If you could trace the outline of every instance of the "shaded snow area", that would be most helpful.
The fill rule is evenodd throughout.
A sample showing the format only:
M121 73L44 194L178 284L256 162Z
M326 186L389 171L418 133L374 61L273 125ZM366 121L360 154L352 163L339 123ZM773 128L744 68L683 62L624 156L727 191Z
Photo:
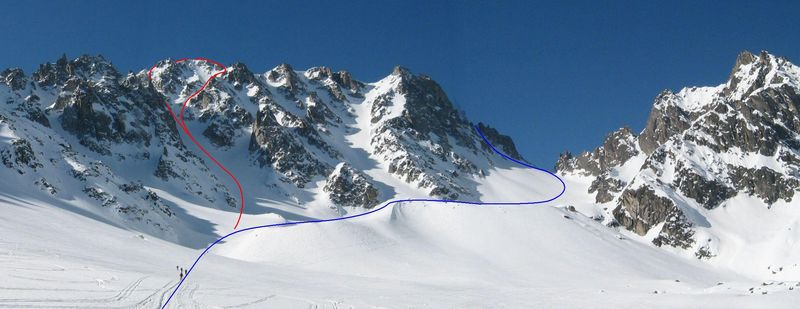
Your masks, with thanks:
M84 56L46 64L28 77L20 69L0 72L0 308L277 308L794 308L800 301L797 202L782 195L766 206L761 197L743 193L724 200L724 206L705 208L663 183L673 183L688 168L708 180L735 165L757 171L765 166L791 176L797 171L781 159L788 146L776 146L781 155L738 150L711 152L711 143L680 144L659 134L640 147L641 138L622 130L602 151L602 165L598 155L563 159L558 165L568 188L562 197L546 204L523 206L482 206L458 203L402 202L351 220L255 229L232 235L209 250L166 304L182 277L208 245L229 234L239 213L239 196L235 184L189 140L166 110L167 104L179 113L183 102L221 68L203 61L160 61L152 71L152 82L145 71L123 75L102 57ZM487 125L465 119L434 80L400 67L373 84L357 81L347 72L318 67L299 72L285 63L258 75L236 62L186 106L184 121L198 142L237 177L245 191L244 211L239 228L355 215L375 210L392 200L414 198L459 200L473 202L520 202L548 200L562 191L561 183L550 174L521 166L494 153L474 129L479 127L493 145L514 159L524 161L511 139ZM628 229L620 219L649 211L633 208L613 212L625 189L634 189L653 186L653 195L633 196L649 201L672 200L691 225L691 244L685 248L653 244L670 220L647 221L647 229ZM735 72L739 85L692 89L663 96L656 110L674 111L675 122L711 113L728 96L745 96L759 87L743 85L760 80ZM797 84L797 68L776 60L769 63L786 69L767 76L777 85ZM657 148L677 148L658 162ZM704 247L715 256L698 258L693 254ZM737 181L756 193L764 186ZM694 130L697 140L714 132Z

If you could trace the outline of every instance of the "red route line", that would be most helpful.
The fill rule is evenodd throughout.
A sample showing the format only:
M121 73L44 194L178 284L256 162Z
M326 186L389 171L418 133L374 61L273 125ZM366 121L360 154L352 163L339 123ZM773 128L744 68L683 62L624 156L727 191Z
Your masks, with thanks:
M227 68L219 62L204 58L183 58L175 61L176 64L190 60L204 61L213 64L222 68L222 70L211 75L202 86L202 87L191 95L183 102L180 112L179 117L174 113L169 101L165 101L167 109L172 117L196 146L223 171L233 180L238 188L240 196L240 210L235 224L233 230L237 229L243 215L244 203L244 198L243 189L237 178L208 152L194 137L189 130L183 118L185 109L188 102L204 90L213 79L220 75L227 73ZM151 81L153 81L152 72L159 64L155 64L147 73Z

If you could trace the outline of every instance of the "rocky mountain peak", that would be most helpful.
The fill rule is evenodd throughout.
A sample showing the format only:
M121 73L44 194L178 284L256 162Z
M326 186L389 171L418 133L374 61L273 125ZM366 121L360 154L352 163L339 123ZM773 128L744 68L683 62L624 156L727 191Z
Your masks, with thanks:
M406 77L412 75L412 73L406 68L399 65L398 65L393 68L391 75L401 77Z
M371 146L384 161L389 162L389 172L399 176L407 182L416 183L422 188L428 188L430 195L451 199L466 198L474 194L468 183L461 181L462 177L453 177L464 175L480 176L485 174L477 163L485 162L492 152L475 133L475 129L462 112L455 107L439 85L428 76L415 74L401 67L396 67L392 74L372 85L373 89L365 95L369 104L372 129ZM497 142L500 148L512 156L522 159L511 141L491 128L484 126L488 138Z
M745 51L739 54L724 90L724 94L732 99L739 100L743 100L748 96L760 89L768 87L779 87L785 84L798 84L796 74L798 67L790 63L787 59L775 56L763 50L758 56Z
M228 73L224 76L236 89L240 89L247 85L257 84L258 82L257 78L253 72L249 70L245 64L240 62L236 62L228 68Z
M332 79L338 84L346 89L350 89L351 93L355 93L359 92L364 85L363 83L359 82L352 78L351 74L348 71L342 70L333 74Z
M304 72L304 76L311 81L322 84L327 92L337 101L346 101L347 99L345 93L359 98L363 97L361 91L364 86L364 84L353 79L349 72L345 71L334 72L328 67L321 66L323 67L314 67L309 69Z
M737 56L732 73L731 75L740 69L743 65L748 65L757 61L759 57L755 55L749 51L745 50L742 50ZM762 51L762 55L766 53Z
M13 91L17 91L23 89L28 82L27 78L24 73L20 68L10 68L0 72L0 83L4 84L11 88Z
M736 62L727 82L715 87L687 87L676 93L666 90L659 94L656 98L648 120L639 140L640 147L645 153L650 154L658 147L671 138L684 132L698 119L713 119L718 116L703 116L715 109L721 112L726 110L750 113L743 110L757 106L764 91L788 86L792 88L800 84L798 77L800 69L783 58L775 56L763 51L757 55L744 51L738 55ZM773 109L763 109L762 112L775 115L780 111Z
M557 164L557 170L568 178L581 178L592 202L600 208L593 213L601 213L607 224L622 227L649 239L658 246L668 245L698 252L698 256L706 258L715 254L714 232L704 229L718 208L737 207L745 200L750 205L760 205L766 209L777 203L789 203L800 188L800 178L795 171L800 170L800 111L800 69L785 59L763 52L757 55L741 52L727 83L712 87L687 87L677 92L663 91L656 98L645 126L638 136L624 128L607 136L600 147L576 157L568 153L563 154Z
M69 60L65 54L54 63L47 63L40 65L39 69L32 75L34 81L43 86L51 86L57 84L63 83L71 77L77 76L84 79L90 79L99 82L105 79L116 79L120 77L119 73L110 62L100 55L95 56L83 55L73 60Z
M624 127L607 135L604 140L602 145L589 152L583 152L578 157L574 157L569 151L562 154L556 164L556 170L562 172L577 172L597 176L608 173L610 168L621 165L640 153L637 143L637 136L633 134L629 127Z
M309 69L304 72L304 74L308 79L313 80L323 80L329 78L331 78L333 74L332 70L327 67L321 66L319 67L314 67Z
M279 86L286 91L291 94L295 94L299 91L303 89L303 84L300 80L297 74L294 70L290 65L286 63L282 63L268 72L266 76L269 81Z
M235 63L186 104L183 119L197 141L216 155L239 159L233 168L249 191L268 200L285 200L306 206L319 200L343 213L345 208L369 208L398 194L397 183L403 184L401 190L446 198L480 199L477 184L500 161L475 133L474 128L433 79L399 67L390 75L375 83L362 83L345 71L335 72L327 67L316 67L301 72L284 63L262 74L254 74L244 63ZM55 62L43 64L28 81L21 70L11 69L0 73L1 90L10 104L0 105L0 125L17 121L31 127L10 130L24 140L0 149L4 165L15 169L14 174L26 174L31 169L50 171L51 179L31 179L46 192L71 191L86 193L86 198L118 211L125 220L143 220L169 226L170 208L144 187L184 190L181 194L213 207L226 208L237 206L235 187L226 186L226 177L192 145L165 106L165 101L175 112L219 67L203 60L162 60L153 67L123 76L103 56L82 56L70 61L65 55ZM480 123L483 132L502 152L521 160L512 140L489 126ZM135 166L135 173L121 166ZM71 171L65 179L63 170Z

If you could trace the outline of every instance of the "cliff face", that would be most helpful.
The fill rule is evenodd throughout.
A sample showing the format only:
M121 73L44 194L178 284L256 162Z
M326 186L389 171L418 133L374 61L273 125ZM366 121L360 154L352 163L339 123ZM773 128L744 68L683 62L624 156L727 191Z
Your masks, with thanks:
M800 69L785 59L763 52L759 56L744 51L738 57L727 82L715 87L697 87L685 88L676 93L665 91L657 96L644 129L636 136L627 129L622 129L609 135L600 147L577 156L565 152L555 166L559 173L573 179L583 179L592 183L585 193L596 202L606 224L621 227L646 238L656 245L678 247L695 252L698 257L709 258L718 253L720 235L728 233L743 233L747 231L724 231L709 223L725 212L737 211L757 204L765 210L774 206L792 207L796 204L794 195L800 184L798 158L800 154ZM739 210L723 210L729 207L741 207Z

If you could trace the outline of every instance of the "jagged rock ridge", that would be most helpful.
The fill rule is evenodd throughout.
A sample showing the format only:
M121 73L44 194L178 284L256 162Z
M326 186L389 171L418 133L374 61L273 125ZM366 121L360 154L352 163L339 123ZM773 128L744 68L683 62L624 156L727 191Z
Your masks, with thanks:
M355 80L350 73L319 66L301 72L284 63L262 74L253 73L244 63L234 63L188 104L182 116L196 137L221 157L227 158L239 173L248 192L254 192L254 201L278 198L303 205L321 199L352 210L370 208L396 194L386 182L395 179L432 197L478 199L475 178L483 177L496 158L474 131L473 125L454 107L441 87L429 77L398 67L382 81L366 83ZM0 158L7 174L20 178L20 183L33 184L55 199L81 201L108 209L108 215L123 222L138 222L157 233L171 236L174 213L156 191L163 190L212 207L235 210L238 200L228 179L187 140L164 105L169 104L177 114L183 101L220 68L203 61L161 61L153 68L151 81L146 70L122 74L103 56L83 56L70 60L65 55L53 63L42 64L29 78L21 69L8 69L0 72L0 125L5 138L0 145ZM479 125L489 139L513 157L521 158L510 138L483 124Z
M714 257L716 248L714 227L709 225L707 218L716 214L716 209L728 207L729 203L749 198L748 203L761 203L765 209L777 204L789 205L799 187L800 121L800 69L786 59L763 52L757 55L743 51L738 57L727 82L715 87L687 87L676 93L666 90L657 96L644 129L637 136L625 128L609 135L600 148L575 156L564 152L555 166L558 172L574 179L585 179L592 183L586 193L603 208L606 223L613 226L618 225L639 235L648 237L658 246L667 245L696 251L699 258Z

